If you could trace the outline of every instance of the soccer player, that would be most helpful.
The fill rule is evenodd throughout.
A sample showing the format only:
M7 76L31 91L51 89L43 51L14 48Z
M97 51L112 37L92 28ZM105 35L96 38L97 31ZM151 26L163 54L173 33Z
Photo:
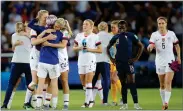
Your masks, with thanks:
M78 70L80 78L82 85L86 87L85 98L85 102L83 106L81 107L93 107L93 101L92 86L92 82L95 70L96 70L96 57L95 53L101 53L102 51L98 35L97 35L93 33L92 32L94 24L93 20L87 19L83 21L83 32L78 34L77 35L75 39L74 45L73 48L74 51L79 51L78 62Z
M128 25L126 21L122 20L120 20L118 24L119 34L115 35L111 40L107 48L107 51L110 58L113 64L115 64L117 69L119 78L122 86L122 94L123 106L119 109L128 109L127 100L127 82L130 89L131 94L134 102L134 108L137 109L143 109L138 105L138 101L137 90L135 84L135 76L134 72L133 63L138 60L143 51L143 47L142 43L138 40L138 37L134 34L130 32L127 32L127 27ZM139 48L138 52L135 58L132 58L132 45L137 45ZM115 43L116 45L116 50L115 60L110 54L110 49Z
M59 24L62 34L63 32L63 37L62 44L63 44L62 48L59 48L58 50L59 62L61 75L60 76L61 81L63 89L63 95L64 93L63 97L64 105L63 110L67 110L69 105L69 91L68 78L69 64L67 51L67 47L66 47L68 43L69 38L72 36L72 32L70 27L68 21L62 18L58 18L57 20ZM55 44L49 43L49 46L58 45L56 44Z
M108 24L106 22L102 22L98 24L99 33L97 34L99 37L99 41L101 41L102 45L101 43L102 49L102 54L96 54L97 59L96 59L97 61L96 70L93 80L93 85L95 85L97 81L99 75L100 73L102 77L103 91L103 105L108 105L108 97L110 82L110 64L109 64L110 62L109 57L107 55L106 49L108 44L112 37L112 34L109 34L108 31Z
M110 72L111 76L110 74L111 83L111 87L112 101L113 101L112 104L113 106L117 106L117 92L121 93L121 84L119 78L117 74L116 66L111 62L110 63ZM115 20L111 22L111 33L114 35L118 34L118 24L119 20ZM114 46L111 47L110 52L113 58L115 58L116 51L116 47L114 43ZM124 104L123 103L121 98L119 106L120 105Z
M35 30L31 30L30 34L31 36L31 43L33 46L31 50L30 57L30 64L32 77L32 81L27 88L25 99L24 106L25 109L29 109L33 107L27 102L29 102L32 95L36 86L38 81L37 72L39 58L40 54L40 50L41 46L40 43L42 43L50 39L52 37L47 37L40 39L37 40L37 35L39 35L41 31L37 32ZM44 30L46 25L46 19L48 15L48 11L44 10L40 10L37 15L37 19L34 19L35 22L39 22L38 23L37 25L41 27L41 30ZM27 25L31 28L33 27L30 27L31 22ZM34 97L33 95L33 99L36 99L35 95Z
M163 17L159 17L157 20L158 29L157 31L152 33L150 40L150 44L147 49L150 53L155 47L156 51L156 57L155 61L156 67L156 72L158 75L159 80L160 84L160 94L162 101L163 105L162 109L164 110L168 109L168 104L170 99L172 87L171 88L173 78L174 76L174 71L169 67L168 63L171 63L175 59L173 51L173 46L175 46L177 54L177 60L179 64L181 64L180 51L180 47L178 43L178 40L174 32L167 29L167 18Z
M31 43L30 39L26 33L25 30L26 27L25 26L22 22L17 22L16 25L15 29L16 31L12 36L12 49L14 49L14 52L12 60L11 71L10 77L7 90L6 93L4 102L2 107L0 108L4 108L6 109L12 93L13 89L15 86L19 78L21 77L22 73L25 73L26 83L27 87L31 80L31 72L29 59L31 47Z
M38 80L37 96L37 100L36 109L41 109L42 104L42 100L43 96L42 97L43 88L45 81L46 76L47 78L47 74L49 74L49 78L51 79L50 86L51 84L51 89L53 97L52 98L53 105L53 109L56 109L58 99L57 94L58 96L58 78L60 75L60 73L59 68L60 70L59 64L58 53L58 49L56 48L62 47L62 44L60 44L60 47L58 44L61 43L63 35L60 31L60 22L61 21L57 20L56 21L53 27L55 28L53 29L48 29L43 31L43 32L37 37L42 39L43 38L47 35L49 36L49 35L53 35L57 37L56 38L55 40L48 40L47 42L43 43L43 47L41 47L40 54L40 56L38 66L38 71L37 75L39 79ZM51 34L48 35L48 33L50 33ZM51 44L48 43L52 43L52 44L52 47ZM56 45L53 45L53 44L57 44Z

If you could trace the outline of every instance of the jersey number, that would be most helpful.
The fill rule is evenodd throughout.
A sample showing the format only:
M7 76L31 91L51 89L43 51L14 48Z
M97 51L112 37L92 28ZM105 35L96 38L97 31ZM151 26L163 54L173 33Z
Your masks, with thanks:
M165 49L165 43L163 41L162 45L162 49Z

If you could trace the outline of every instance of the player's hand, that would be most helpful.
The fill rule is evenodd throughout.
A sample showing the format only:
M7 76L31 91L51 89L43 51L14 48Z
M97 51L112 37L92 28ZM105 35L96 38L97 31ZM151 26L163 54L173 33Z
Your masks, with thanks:
M129 59L128 63L131 64L139 60L137 59L139 58L131 58L133 59Z
M177 57L178 64L181 64L181 61L180 57Z
M147 47L147 51L150 52L154 49L153 48L151 44Z
M15 43L15 45L23 45L24 44L23 41L17 40Z
M53 29L47 29L46 28L45 33L49 33L54 32L56 31Z
M116 66L116 60L114 58L110 58L110 59L114 66Z
M42 43L42 46L50 46L50 43L46 41L47 42Z
M56 36L52 34L49 34L47 37L48 40L55 40L56 38Z

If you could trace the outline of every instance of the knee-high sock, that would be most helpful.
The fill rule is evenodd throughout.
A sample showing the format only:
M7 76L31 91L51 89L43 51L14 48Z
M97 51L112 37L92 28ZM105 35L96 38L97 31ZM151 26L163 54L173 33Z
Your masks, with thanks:
M123 104L127 104L127 95L128 91L127 90L127 86L126 82L123 81L122 84L121 93L122 91L122 96Z
M167 103L168 104L171 96L171 92L165 90L165 103Z
M134 83L130 83L129 84L128 83L130 90L133 100L134 103L138 103L138 98L136 84Z
M165 103L165 90L164 89L160 89L160 94L162 101L163 106Z

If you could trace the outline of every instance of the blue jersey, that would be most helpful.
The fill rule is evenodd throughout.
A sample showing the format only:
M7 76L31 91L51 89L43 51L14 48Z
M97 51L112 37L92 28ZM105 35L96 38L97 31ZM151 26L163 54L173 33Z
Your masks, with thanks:
M45 46L41 48L40 53L40 59L39 60L40 62L54 65L59 63L58 54L58 48L48 47L50 46ZM52 34L57 36L58 37L54 40L48 40L49 43L57 44L61 42L63 37L63 35L59 30L55 32L52 32Z
M132 49L133 43L135 44L139 41L137 36L134 34L130 32L124 32L126 33L121 33L114 36L110 41L110 45L113 46L115 43L116 45L116 54L115 59L118 61L124 62L128 62L129 59L132 58Z
M38 35L45 30L46 28L47 27L36 25L34 25L38 22L37 19L33 19L28 25L28 27L29 27L34 30L35 30L37 34L37 35L33 35L32 34L31 38L37 38L37 36ZM40 51L41 47L41 44L37 44L39 45L35 45L36 49Z

